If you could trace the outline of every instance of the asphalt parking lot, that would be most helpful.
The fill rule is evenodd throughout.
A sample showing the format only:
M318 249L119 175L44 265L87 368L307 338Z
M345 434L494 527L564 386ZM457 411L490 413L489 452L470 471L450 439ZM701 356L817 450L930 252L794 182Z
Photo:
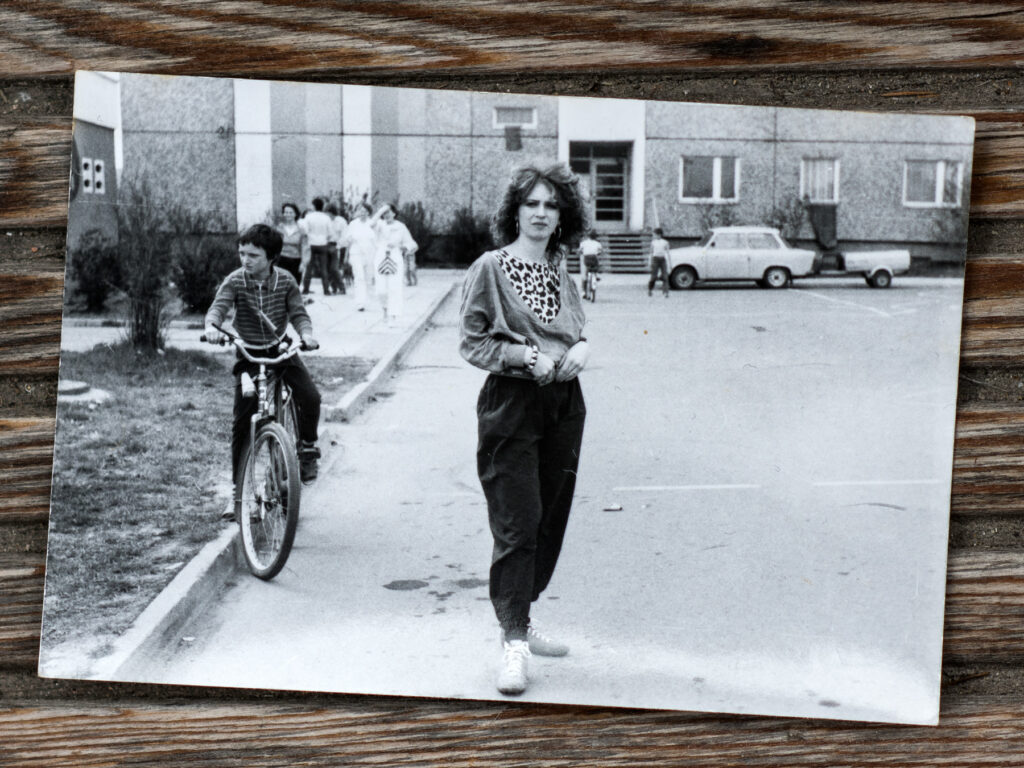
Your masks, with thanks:
M573 650L566 659L534 659L526 700L927 722L936 715L962 282L905 278L886 291L870 290L860 281L807 281L777 292L729 285L648 297L643 276L605 276L597 303L587 306L593 357L582 379L589 408L575 507L558 572L534 612L546 630L569 641ZM476 393L484 376L458 359L455 306L447 307L382 399L342 432L343 449L303 498L303 522L287 569L269 585L242 575L211 613L197 619L175 658L158 660L149 679L159 681L494 699L493 677L501 654L485 587L491 542L474 466Z

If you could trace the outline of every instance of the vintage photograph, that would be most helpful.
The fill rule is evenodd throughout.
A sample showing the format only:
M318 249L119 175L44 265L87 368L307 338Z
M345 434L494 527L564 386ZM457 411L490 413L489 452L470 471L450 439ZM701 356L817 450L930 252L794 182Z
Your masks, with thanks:
M86 72L76 74L60 379L39 674L46 677L447 698L505 700L925 724L938 722L950 493L974 122L962 117Z

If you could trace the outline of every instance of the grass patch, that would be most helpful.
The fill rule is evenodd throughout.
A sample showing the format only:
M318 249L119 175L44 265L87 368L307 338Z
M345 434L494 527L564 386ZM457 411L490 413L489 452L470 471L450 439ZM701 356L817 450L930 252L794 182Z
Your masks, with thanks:
M231 355L171 349L160 355L138 354L126 344L98 346L85 353L62 353L61 376L111 392L111 399L100 405L59 400L49 536L43 643L48 648L67 641L75 642L121 634L192 557L223 528L219 517L230 496ZM305 360L327 403L364 378L374 363L356 358L323 358L310 354Z

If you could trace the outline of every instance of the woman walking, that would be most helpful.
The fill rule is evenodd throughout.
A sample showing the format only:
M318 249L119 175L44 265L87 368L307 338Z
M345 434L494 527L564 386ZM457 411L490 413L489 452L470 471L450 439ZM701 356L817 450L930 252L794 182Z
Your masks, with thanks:
M569 648L540 634L531 622L530 607L548 585L558 559L572 502L586 410L577 376L587 363L590 348L582 334L585 318L578 290L566 271L564 255L586 229L586 216L577 178L564 163L542 168L530 165L515 172L496 216L496 226L503 248L482 254L469 269L463 289L460 329L460 352L467 361L490 372L478 397L477 469L487 503L494 544L490 574L490 598L501 627L504 653L497 685L502 694L519 694L527 688L529 655L565 656Z
M299 215L299 208L293 203L287 202L282 205L281 212L282 222L276 227L282 237L283 245L277 264L295 277L297 283L301 282L302 252L302 241L305 236L298 223Z
M378 246L377 232L375 226L377 217L371 218L371 208L364 200L356 205L353 220L348 224L342 244L347 247L349 260L353 270L353 287L355 302L359 312L366 308L368 289L372 285Z
M383 306L384 320L390 323L397 322L403 311L403 287L405 283L408 256L415 253L418 246L405 225L396 219L396 211L393 205L385 204L374 218L379 220L376 226L377 232L378 250L375 273L377 295Z

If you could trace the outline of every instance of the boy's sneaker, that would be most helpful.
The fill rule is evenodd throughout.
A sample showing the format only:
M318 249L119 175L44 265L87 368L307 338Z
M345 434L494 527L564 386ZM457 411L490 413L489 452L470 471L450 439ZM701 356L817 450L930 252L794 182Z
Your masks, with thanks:
M300 463L300 475L302 483L310 483L316 479L318 475L318 460L321 455L319 448L313 443L299 442L298 452Z
M522 693L526 690L528 679L528 661L531 654L528 642L523 640L504 641L504 653L502 663L502 668L497 681L497 687L500 692L507 695L517 695Z
M532 653L540 656L559 657L569 654L569 647L565 644L557 641L539 632L535 626L531 623L528 627L527 634L529 649Z

